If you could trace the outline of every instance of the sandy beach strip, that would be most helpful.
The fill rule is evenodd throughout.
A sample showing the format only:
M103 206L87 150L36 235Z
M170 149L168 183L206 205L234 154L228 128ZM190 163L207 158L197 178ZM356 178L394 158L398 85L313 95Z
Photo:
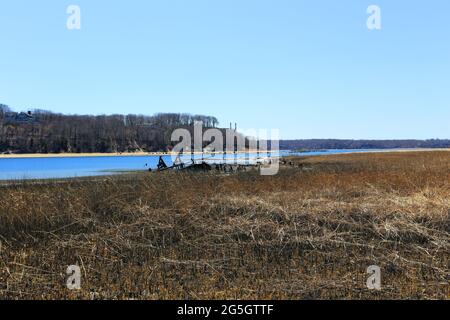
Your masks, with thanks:
M0 154L0 159L9 159L32 158L65 158L88 157L132 157L155 156L176 156L178 153L170 152L139 152L129 153L123 152L125 153L75 153L43 154L38 153L34 154ZM219 154L223 154L223 152L206 152L202 153L206 155ZM237 151L238 154L249 152L250 153L255 153L258 151L253 151ZM194 152L194 154L202 154L201 152ZM190 153L184 153L185 156L192 154ZM259 151L260 153L264 153L267 151ZM228 154L232 154L232 152L227 152Z
M132 153L71 153L49 154L0 154L0 159L9 159L32 158L64 158L87 157L132 157L155 156L176 156L176 153L166 152L136 152ZM450 152L450 148L412 148L410 149L404 149L368 150L342 153L342 154L359 153L372 153L395 152L420 152L441 151L445 151ZM251 151L238 151L237 154L244 153L257 153L256 149ZM205 155L219 154L223 154L223 152L204 152ZM201 152L194 152L194 154L201 154ZM260 153L264 153L268 151L260 151ZM190 155L190 153L186 153L183 155ZM233 152L227 152L230 154Z

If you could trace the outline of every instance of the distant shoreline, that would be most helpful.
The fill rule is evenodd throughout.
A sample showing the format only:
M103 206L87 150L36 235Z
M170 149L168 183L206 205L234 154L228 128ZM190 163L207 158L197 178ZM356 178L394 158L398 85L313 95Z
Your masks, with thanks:
M89 157L131 157L154 156L175 156L179 154L175 152L124 152L122 153L116 152L114 153L58 153L60 154L53 153L43 154L39 153L33 154L0 154L0 159L28 158L66 158ZM249 152L252 153L256 153L258 150L250 150L248 151L237 151L238 154ZM205 155L210 154L223 154L223 152L204 152ZM202 154L202 152L194 152L194 154ZM191 153L186 152L184 155L190 155ZM259 152L263 153L264 152L268 152L260 150Z
M89 157L131 157L154 156L176 156L178 153L170 152L139 152L129 153L123 152L125 153L71 153L49 154L0 154L0 159L10 159L33 158L66 158ZM412 152L416 151L420 152L433 151L449 151L450 153L450 148L401 148L397 149L388 149L384 150L382 149L366 150L357 153L391 152ZM204 152L203 154L223 154L223 152ZM251 150L249 151L239 151L236 153L246 153L244 152L256 153L256 150ZM201 152L194 152L194 154L202 154ZM310 150L306 152L314 152L314 150ZM185 155L189 155L191 153L185 153ZM349 152L345 154L352 153L356 153L354 152ZM259 151L262 153L268 151Z
M0 159L5 158L65 158L88 157L115 157L124 156L128 157L137 156L164 155L168 155L165 153L155 153L139 152L134 153L75 153L43 154L0 154Z

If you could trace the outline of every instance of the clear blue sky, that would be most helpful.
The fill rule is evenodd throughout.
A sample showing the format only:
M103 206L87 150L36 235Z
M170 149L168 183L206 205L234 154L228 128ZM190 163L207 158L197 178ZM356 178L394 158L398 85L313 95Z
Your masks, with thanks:
M282 138L450 138L450 0L415 1L409 0L308 0L130 0L126 1L84 0L47 0L35 1L15 0L0 2L0 101L16 109L43 108L58 112L88 114L182 112L216 115L224 127L236 120L241 128L279 128ZM377 31L366 29L367 7L374 3L381 8L382 29ZM71 3L81 7L81 30L66 30L67 8Z

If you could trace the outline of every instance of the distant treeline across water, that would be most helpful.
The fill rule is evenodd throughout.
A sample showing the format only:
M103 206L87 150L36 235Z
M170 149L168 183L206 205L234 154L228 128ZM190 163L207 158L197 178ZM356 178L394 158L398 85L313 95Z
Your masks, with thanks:
M450 140L448 139L413 140L350 140L328 139L309 139L305 140L280 140L280 150L295 150L304 149L308 150L327 149L384 149L407 148L450 148Z
M202 122L205 129L217 127L219 121L215 117L200 115L165 113L156 114L152 116L138 115L71 115L57 114L43 110L34 110L30 112L14 112L5 105L0 105L0 153L100 153L150 151L166 151L175 145L171 140L171 135L174 129L185 128L192 132L195 121Z
M149 151L168 151L177 143L171 141L171 133L178 128L184 128L193 133L193 126L196 121L202 121L204 130L218 127L218 119L212 116L170 113L162 113L151 116L137 115L71 115L57 114L43 110L34 110L30 112L14 112L7 106L0 103L0 153L103 153ZM450 140L348 140L326 139L311 139L307 140L281 140L279 148L283 150L371 149L418 148L450 148Z

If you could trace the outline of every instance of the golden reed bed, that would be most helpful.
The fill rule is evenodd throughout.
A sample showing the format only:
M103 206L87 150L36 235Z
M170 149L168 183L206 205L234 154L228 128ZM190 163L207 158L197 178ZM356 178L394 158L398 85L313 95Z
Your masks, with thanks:
M232 175L170 172L42 183L22 183L0 187L0 299L7 299L186 299L331 299L449 299L450 152L432 152L413 152L358 154L290 159L293 165L283 166L277 176L264 177L252 172ZM66 289L66 267L77 263L82 271L81 290L73 291ZM366 288L366 270L371 264L381 267L382 286L380 292Z

